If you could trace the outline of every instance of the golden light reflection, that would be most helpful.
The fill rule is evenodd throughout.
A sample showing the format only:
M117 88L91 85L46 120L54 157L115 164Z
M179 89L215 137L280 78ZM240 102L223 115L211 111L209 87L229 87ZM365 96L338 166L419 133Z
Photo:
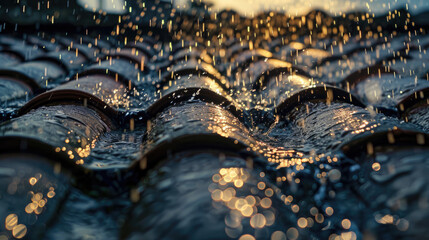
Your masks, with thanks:
M287 233L287 238L293 240L298 239L299 233L297 229L292 227L293 228L290 228L288 229L286 235Z
M335 210L331 207L327 207L325 210L326 214L329 216L333 215L334 211Z
M66 134L71 136L67 137L64 141L65 145L56 147L54 152L64 152L68 155L69 159L74 160L76 165L82 165L85 163L85 159L91 154L91 150L95 148L97 141L99 136L97 136L93 139L77 136L76 138L74 131L70 131ZM91 131L90 131L89 127L86 127L85 133L87 136L91 135ZM80 147L75 147L77 145Z
M12 230L18 223L18 216L15 214L10 214L6 217L5 222L5 228L8 230Z
M372 164L372 168L374 171L378 171L382 168L381 167L380 163L376 163L378 162Z
M5 228L10 231L11 231L14 238L19 239L24 238L27 233L27 229L26 225L22 224L18 224L18 216L15 214L10 214L6 217L5 222Z
M359 112L355 111L349 111L338 109L339 110L335 110L333 120L335 120L337 125L340 125L344 131L351 131L351 134L360 134L366 131L370 131L380 126L380 123L376 123L375 120L372 124L367 120L363 120L358 116L355 115Z
M27 227L23 224L18 224L20 225L16 225L12 230L12 234L16 239L20 239L24 237L27 233Z
M255 237L249 234L245 234L245 235L240 236L239 240L255 240Z
M212 176L212 180L216 185L216 187L210 188L212 200L215 202L224 203L222 204L230 210L229 214L225 219L226 226L237 230L242 228L243 224L248 224L255 229L260 229L274 224L275 220L275 216L271 198L274 194L274 190L261 181L255 183L255 179L251 179L250 173L247 169L241 168L221 168L217 173ZM254 237L249 233L242 233L241 238ZM228 228L224 231L229 234ZM240 182L239 186L236 185L237 181ZM257 185L257 188L249 187Z
M26 195L31 196L30 201L22 210L27 214L31 214L38 215L42 214L48 202L48 199L51 199L55 197L55 188L51 186L50 187L51 183L47 183L42 181L43 176L41 173L37 173L32 177L28 177L28 182L30 189ZM20 239L26 237L28 230L26 224L20 223L19 219L17 214L11 212L5 219L5 229L11 232L12 236L16 239ZM20 180L15 180L10 183L8 188L17 188ZM48 191L45 197L41 188L45 188L46 187ZM12 191L8 191L9 194L14 195L17 189ZM24 217L24 222L28 221L28 219ZM41 185L40 182L45 184L47 185ZM40 191L35 191L36 188Z
M35 177L31 177L33 178L30 178L29 182L31 185L35 185L37 183L37 179Z
M222 96L229 96L225 91L217 82L210 78L206 77L201 77L194 75L190 75L188 76L184 76L178 77L178 78L168 82L168 85L164 85L162 90L164 90L159 94L165 95L173 92L179 89L194 88L205 88L210 90Z
M277 231L273 232L271 236L271 240L286 240L286 234L284 232L280 231Z
M298 219L297 224L300 228L306 228L308 223L307 224L307 219L303 217L302 217Z
M348 219L343 219L341 223L342 227L345 229L349 229L351 226L351 221Z
M259 213L254 215L253 215L250 220L250 224L253 228L258 229L258 228L262 228L264 227L266 223L266 219L264 215Z

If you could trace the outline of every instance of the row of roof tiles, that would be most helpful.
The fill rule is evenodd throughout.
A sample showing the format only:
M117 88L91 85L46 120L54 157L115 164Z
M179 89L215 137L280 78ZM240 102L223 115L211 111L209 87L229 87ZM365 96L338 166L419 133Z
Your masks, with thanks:
M8 59L0 72L4 107L15 107L16 113L0 126L2 146L1 162L8 170L2 192L8 194L1 216L5 216L5 231L8 237L37 239L46 233L43 226L53 219L71 185L90 194L103 192L99 189L106 186L108 195L112 194L110 185L122 184L118 189L129 190L129 197L134 203L119 234L122 239L159 238L206 238L241 237L251 233L258 238L287 237L292 239L320 234L331 237L347 234L358 237L367 229L377 236L385 234L376 223L389 223L402 232L405 222L411 226L411 234L424 234L425 229L421 227L426 215L419 218L413 216L422 210L417 206L397 206L412 196L424 196L426 191L419 192L426 181L414 183L424 171L411 175L409 169L423 165L421 159L427 152L427 107L424 57L426 53L425 35L401 40L400 36L388 42L361 40L338 46L327 42L318 48L300 43L277 44L265 49L254 49L251 45L232 41L224 48L218 49L192 42L180 41L162 48L149 38L122 46L112 42L80 37L55 37L55 41L27 38L20 43L10 36L1 36L1 58ZM110 131L132 131L139 127L143 129L140 153L126 168L114 169L124 175L119 177L90 164L91 153ZM352 204L364 197L368 202L380 192L388 201L378 200L361 217L347 214L348 203L335 205L337 213L324 205L334 201L332 195L338 194L340 199L349 197ZM363 175L362 180L373 178L377 184L357 184L354 193L342 187L343 182L352 181L356 171ZM394 179L399 174L407 175L405 182L416 187L405 194ZM416 64L413 72L396 69L387 62L404 62ZM388 164L405 165L409 168L399 173L383 172ZM360 230L351 231L346 216L355 224L363 219L372 219L365 226L359 225ZM341 66L341 61L361 63L369 58L363 65L351 65L348 75ZM416 151L416 160L406 160L400 156ZM390 209L388 213L373 218L372 213L380 209ZM296 191L296 185L302 181L306 192ZM322 231L327 222L334 224L326 233ZM378 155L388 160L367 160ZM15 106L10 102L23 97L22 101ZM239 207L240 195L247 203ZM300 207L309 211L312 216L299 211ZM141 103L142 95L147 95L147 102ZM163 167L159 165L164 159L170 159ZM29 204L25 196L32 191ZM393 231L389 237L402 235ZM165 171L165 175L158 175L156 171ZM180 223L170 229L172 222ZM392 149L402 154L391 154ZM223 219L229 213L232 219ZM129 184L139 187L129 189Z

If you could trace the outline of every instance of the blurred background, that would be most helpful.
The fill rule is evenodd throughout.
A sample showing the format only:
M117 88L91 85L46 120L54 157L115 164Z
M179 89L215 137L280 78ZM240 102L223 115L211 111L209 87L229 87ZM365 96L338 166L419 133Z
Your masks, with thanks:
M211 11L220 11L224 9L232 9L244 15L253 14L266 10L283 11L292 14L302 15L313 9L323 10L332 14L339 14L351 11L363 11L372 12L378 14L383 13L400 8L406 8L413 13L419 13L429 8L429 1L425 0L371 0L367 1L363 0L322 0L272 0L268 1L264 0L208 0L204 2L213 4ZM107 12L116 13L122 13L126 11L126 0L78 0L79 4L90 9L102 9ZM177 9L189 8L189 0L171 0Z
M213 10L221 10L225 8L231 8L243 14L256 14L262 11L267 10L284 11L291 14L303 15L314 9L317 9L325 11L334 15L352 11L363 11L377 13L384 13L388 11L404 7L408 8L412 12L420 12L429 7L429 1L425 0L371 0L367 1L363 0L285 0L272 0L268 1L264 0L236 0L232 1L228 0L210 0L214 3ZM186 0L178 0L176 4L180 4L181 1L186 2Z

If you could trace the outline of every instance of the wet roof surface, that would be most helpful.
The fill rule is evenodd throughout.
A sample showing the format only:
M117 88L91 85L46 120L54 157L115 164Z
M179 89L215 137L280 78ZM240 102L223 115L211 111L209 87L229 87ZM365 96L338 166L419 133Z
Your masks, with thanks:
M393 10L383 16L357 11L334 17L322 11L312 11L300 17L278 12L267 12L246 18L233 11L210 12L207 5L193 3L189 9L179 11L166 2L133 2L125 15L87 11L71 0L66 10L63 2L1 3L0 64L0 227L0 239L353 239L423 239L428 235L429 203L428 174L429 134L429 54L428 22L425 14L411 14L405 9Z

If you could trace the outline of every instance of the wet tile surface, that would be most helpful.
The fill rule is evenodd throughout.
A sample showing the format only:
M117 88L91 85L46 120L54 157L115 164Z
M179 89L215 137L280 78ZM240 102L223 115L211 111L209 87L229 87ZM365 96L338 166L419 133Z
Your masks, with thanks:
M121 16L101 12L89 13L71 1L73 13L57 2L50 7L42 4L36 14L23 13L28 19L12 19L17 9L38 7L21 3L5 3L0 10L9 9L1 18L4 23L0 29L0 202L0 239L354 239L424 239L429 233L425 224L429 218L429 197L427 172L429 148L428 25L421 14L414 16L402 8L381 16L352 12L336 17L317 10L299 17L271 11L245 18L233 11L209 12L203 3L195 3L191 8L179 11L165 2L147 3L136 1L130 4L130 11ZM28 23L51 14L52 9L63 9L47 21L42 18L36 31Z

